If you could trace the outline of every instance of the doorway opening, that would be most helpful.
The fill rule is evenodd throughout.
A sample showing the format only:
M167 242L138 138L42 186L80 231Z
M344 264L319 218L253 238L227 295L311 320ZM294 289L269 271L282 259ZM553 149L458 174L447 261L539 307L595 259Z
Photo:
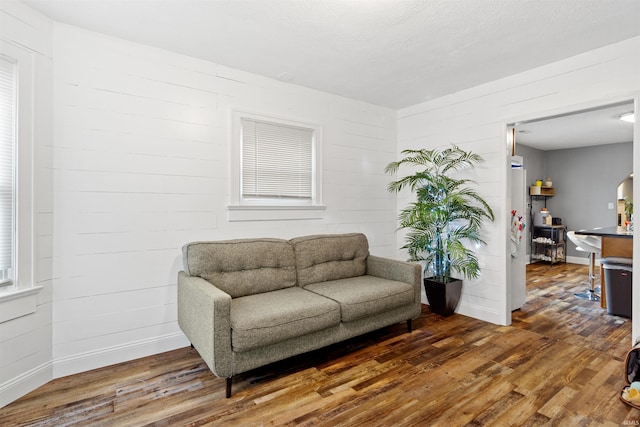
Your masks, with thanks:
M618 225L619 198L617 194L618 185L633 172L634 124L620 120L620 116L635 111L633 99L590 108L513 123L508 126L512 154L522 158L522 168L526 171L524 188L513 173L508 176L512 204L518 199L518 192L525 192L525 232L523 237L526 254L526 264L511 261L511 282L508 297L513 300L518 294L516 288L525 286L522 281L526 282L526 265L533 263L548 264L549 269L558 263L580 264L589 265L589 257L566 238L567 231ZM550 217L548 225L564 227L565 236L560 243L553 238L541 249L537 247L532 233L534 226L543 217ZM533 259L532 253L540 251L541 258ZM583 282L588 283L589 279L586 274ZM512 300L512 310L517 308ZM551 188L545 193L545 187Z

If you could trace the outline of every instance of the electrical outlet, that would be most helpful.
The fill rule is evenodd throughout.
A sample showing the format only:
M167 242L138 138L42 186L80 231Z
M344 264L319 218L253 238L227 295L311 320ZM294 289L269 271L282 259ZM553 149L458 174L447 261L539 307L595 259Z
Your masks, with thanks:
M608 209L613 210L614 208L614 203L608 203Z

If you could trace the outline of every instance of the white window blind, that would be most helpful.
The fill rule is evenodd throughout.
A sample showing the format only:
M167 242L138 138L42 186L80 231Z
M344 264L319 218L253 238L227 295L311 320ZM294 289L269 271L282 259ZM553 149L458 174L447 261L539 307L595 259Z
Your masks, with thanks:
M314 154L314 130L312 129L271 122L266 122L244 117L241 121L242 143L242 199L286 199L313 200L314 182L313 158Z
M15 256L15 164L16 117L17 105L16 97L17 85L17 68L16 63L4 57L0 57L0 285L12 284L13 279Z

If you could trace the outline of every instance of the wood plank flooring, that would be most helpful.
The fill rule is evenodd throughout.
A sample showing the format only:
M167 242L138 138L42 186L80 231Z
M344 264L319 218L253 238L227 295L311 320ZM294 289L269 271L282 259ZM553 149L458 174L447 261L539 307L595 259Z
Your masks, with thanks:
M403 323L336 345L240 375L234 381L232 398L224 399L225 381L213 376L194 349L186 348L55 380L0 410L0 426L58 426L81 425L110 426L203 426L258 426L275 425L308 426L518 426L552 425L556 426L605 426L640 425L640 411L624 405L618 397L623 385L623 362L632 340L630 320L608 315L597 303L575 298L574 293L584 290L588 267L570 264L550 266L537 264L528 267L528 301L521 310L514 312L512 326L497 326L456 314L447 319L431 313L426 305L409 335Z

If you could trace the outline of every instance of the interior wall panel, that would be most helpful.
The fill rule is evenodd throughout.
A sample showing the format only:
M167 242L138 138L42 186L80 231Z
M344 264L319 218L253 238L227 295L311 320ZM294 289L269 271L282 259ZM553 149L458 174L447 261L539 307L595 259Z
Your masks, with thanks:
M522 73L404 109L398 112L398 149L444 147L452 143L466 149L472 149L487 160L476 174L480 179L478 191L492 206L497 220L484 226L483 233L488 239L488 245L477 248L482 270L480 278L466 281L459 311L464 314L501 324L510 324L510 309L506 299L508 258L507 247L509 210L507 191L508 149L506 141L506 124L516 121L544 117L609 103L623 99L632 99L640 90L640 37L628 40ZM399 210L411 200L411 196L405 192L398 199ZM401 233L397 245L402 243Z
M50 20L21 3L14 1L1 1L0 6L0 41L25 52L25 57L30 57L32 73L29 78L32 87L30 137L19 138L19 144L30 146L32 158L21 165L30 164L32 184L32 212L20 212L20 219L32 223L32 236L21 236L30 241L32 283L27 285L41 288L36 295L27 298L35 298L35 312L0 323L0 407L52 379L52 336L53 226L53 193L52 160L53 156L52 71L52 24ZM9 311L23 302L23 298L3 300L1 295L2 309Z
M61 24L54 24L55 143L54 148L54 300L53 331L54 375L60 376L129 359L144 352L145 343L149 352L188 344L176 324L176 273L182 268L180 247L189 241L268 236L287 238L299 235L332 232L364 232L369 237L372 253L394 255L395 201L385 190L389 178L383 174L384 165L393 159L396 145L396 118L395 111L272 80L207 62L96 34ZM230 199L231 113L234 109L320 124L323 129L323 183L326 212L321 220L228 222L226 209Z

